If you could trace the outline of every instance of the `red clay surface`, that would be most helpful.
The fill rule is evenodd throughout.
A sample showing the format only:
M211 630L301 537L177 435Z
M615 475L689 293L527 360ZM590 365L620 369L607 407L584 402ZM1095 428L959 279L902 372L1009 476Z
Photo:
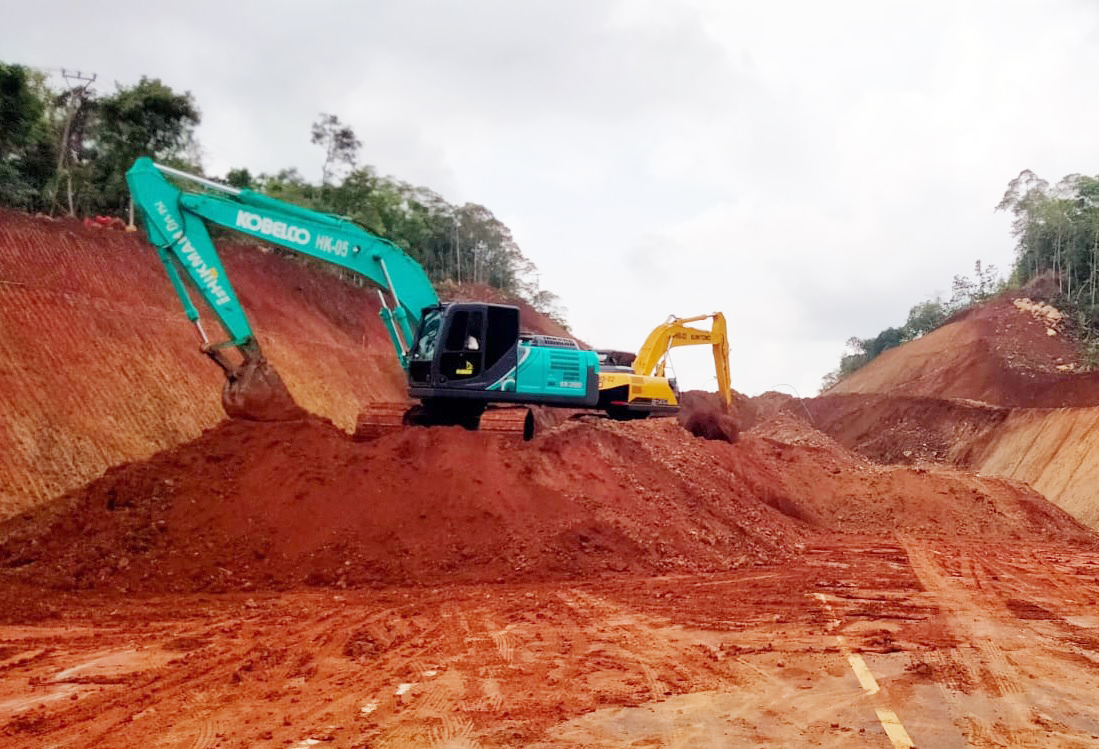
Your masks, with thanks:
M219 420L220 374L198 356L158 265L134 238L0 213L0 318L19 323L2 327L0 450L6 507L26 510L0 524L0 744L23 747L645 747L1099 747L1099 537L1024 483L950 468L994 464L1036 428L1030 442L1053 454L1087 453L1086 420L1055 411L1011 425L1044 397L1087 403L1093 380L1059 370L1072 347L1008 300L980 310L881 358L845 385L853 392L805 402L774 394L735 403L736 442L694 438L673 419L620 423L589 416L567 421L525 445L455 428L410 428L366 442L348 436L360 400L390 399L403 388L367 291L252 248L227 249L226 260L272 358L297 400L318 416L276 424Z
M1014 300L1026 296L1025 292L1014 292L960 314L952 322L904 346L891 349L828 390L826 394L877 393L904 396L975 400L1002 407L1077 407L1099 405L1099 373L1083 371L1078 345L1064 325L1052 326L1035 315L1014 305Z
M52 221L0 209L0 519L86 483L114 464L142 458L198 437L225 417L220 401L223 374L199 350L199 336L184 316L154 250L138 236L116 231L87 229L76 221ZM300 405L351 432L364 403L406 399L405 381L379 317L375 290L354 285L336 275L257 246L219 241L221 255L265 352ZM523 305L522 326L540 332L563 334L562 329ZM204 326L213 335L219 327L208 318Z
M775 393L757 400L756 410L765 415L784 409L807 420L846 446L878 462L911 465L949 465L1026 482L1090 527L1099 528L1099 496L1094 489L1099 481L1099 372L1086 372L1070 326L1032 308L1027 295L1038 296L1039 289L1023 289L968 311L947 325L911 343L889 351L818 398L798 403Z
M136 597L108 593L60 594L19 586L0 614L0 735L7 746L168 747L601 747L890 747L880 711L893 712L916 747L1099 747L1095 697L1099 684L1099 555L1060 544L947 542L891 536L821 540L789 562L709 575L626 577L589 581L273 593ZM875 678L873 694L857 681L849 662L856 653Z
M671 419L624 423L595 418L567 423L526 445L458 428L409 428L369 442L357 442L322 419L276 423L229 421L190 443L146 461L116 468L85 488L5 525L0 561L19 578L68 589L92 587L144 591L234 590L298 585L435 584L444 582L567 579L609 572L713 571L790 557L814 531L935 533L1091 542L1091 532L1024 485L949 471L881 467L859 457L783 413L731 443L691 437Z

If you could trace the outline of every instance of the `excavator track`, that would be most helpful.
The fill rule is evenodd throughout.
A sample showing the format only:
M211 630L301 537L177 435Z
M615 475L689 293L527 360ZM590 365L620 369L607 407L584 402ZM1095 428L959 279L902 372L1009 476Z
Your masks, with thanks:
M476 413L444 412L428 410L422 406L405 403L373 403L364 407L358 416L354 438L359 441L370 441L410 426L462 426L466 428L523 441L532 439L536 430L536 420L530 408L505 406L487 408L478 418Z
M481 416L479 424L479 431L519 439L525 441L532 439L536 430L535 418L530 408L524 407L489 407Z
M372 403L365 406L358 416L353 439L360 441L366 441L376 439L386 434L398 431L409 425L409 413L413 406L409 403Z

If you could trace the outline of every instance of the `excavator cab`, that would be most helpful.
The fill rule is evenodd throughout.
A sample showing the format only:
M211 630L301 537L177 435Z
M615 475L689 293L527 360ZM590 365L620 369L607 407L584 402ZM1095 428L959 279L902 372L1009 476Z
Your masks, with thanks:
M515 368L519 333L519 310L512 306L478 303L456 303L424 309L418 335L409 353L409 379L411 388L437 391L477 389L481 390Z
M580 349L572 339L549 340L547 336L521 336L519 308L509 305L482 303L449 303L423 309L417 335L408 352L409 395L437 407L464 408L461 404L514 402L577 407L592 407L598 399L598 361L595 352Z

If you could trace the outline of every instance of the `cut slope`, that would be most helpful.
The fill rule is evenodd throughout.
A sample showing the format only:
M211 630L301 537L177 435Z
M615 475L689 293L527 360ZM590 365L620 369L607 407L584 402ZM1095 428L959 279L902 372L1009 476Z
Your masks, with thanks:
M849 533L886 533L894 531L935 535L954 535L1011 538L1052 538L1093 543L1097 537L1069 515L1024 484L1006 479L982 476L945 467L918 467L882 466L857 455L806 423L801 412L783 410L752 428L747 435L770 441L772 454L780 462L769 471L777 479L779 495L797 498L791 513L817 527Z
M939 463L1027 483L1051 501L1088 526L1099 527L1099 408L1001 408L968 401L880 395L830 395L785 405L793 413L808 412L815 426L852 450L880 463L905 464Z
M411 428L363 444L318 418L290 424L227 422L187 444L140 463L115 468L85 488L1 527L0 561L17 577L59 587L106 587L133 590L217 590L300 585L431 584L446 581L534 580L583 577L606 572L646 573L721 570L747 563L783 559L817 533L893 531L1006 538L1055 538L1063 542L1090 542L1091 533L1022 484L949 472L876 467L796 419L783 415L758 426L734 444L692 438L671 419L618 423L590 417L564 425L529 444L514 445L494 436L451 428Z
M1005 476L1028 483L1049 499L1089 526L1099 529L1099 414L1099 408L1075 408L1071 409L1017 409L1011 412L993 440L979 452L975 463L982 472Z
M139 459L195 438L225 418L220 403L222 373L198 351L198 334L187 321L152 248L139 237L113 231L87 229L74 221L52 221L0 210L0 430L0 519L83 484L113 464ZM378 316L378 296L318 267L253 245L218 243L224 262L264 349L300 405L350 431L363 402L405 399L404 379ZM542 322L532 310L524 309L524 324L536 327ZM217 324L207 319L206 330L217 331Z
M845 446L880 463L913 464L924 462L946 463L961 468L977 468L984 450L1002 428L1012 410L978 402L902 396L848 394L823 396L799 402L793 401L785 407L796 413L805 411L816 427Z
M1099 405L1099 373L1077 373L1081 366L1077 344L1067 339L1063 326L1042 316L1016 294L1003 296L964 312L949 323L916 340L887 351L828 390L826 394L871 393L938 398L969 399L1005 407L1054 407Z

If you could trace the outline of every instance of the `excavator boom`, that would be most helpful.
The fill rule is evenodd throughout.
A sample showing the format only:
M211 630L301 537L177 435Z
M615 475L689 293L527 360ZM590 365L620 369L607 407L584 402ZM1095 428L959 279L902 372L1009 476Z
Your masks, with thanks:
M181 268L217 318L229 338L225 343L207 344L205 350L218 361L217 352L227 346L237 346L248 356L255 345L253 332L212 242L205 221L347 268L366 277L391 295L392 305L384 303L380 313L402 365L416 335L422 309L439 304L435 290L422 267L397 246L366 231L346 219L310 211L249 190L233 188L153 163L141 157L125 175L136 205L140 210L149 240L156 248L189 319L198 323L198 314L179 275ZM165 174L196 183L221 194L185 193L167 181Z

